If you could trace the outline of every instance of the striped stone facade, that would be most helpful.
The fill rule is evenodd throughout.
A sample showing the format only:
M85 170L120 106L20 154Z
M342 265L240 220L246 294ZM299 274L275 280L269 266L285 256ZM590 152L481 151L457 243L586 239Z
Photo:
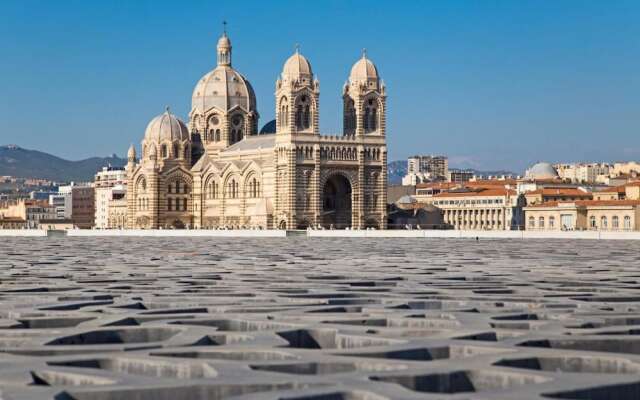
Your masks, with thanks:
M298 229L321 226L328 228L386 228L387 149L386 144L386 92L375 66L365 55L355 63L343 90L344 112L344 133L340 135L321 135L319 128L319 82L314 76L309 62L298 51L287 60L276 84L276 109L275 132L258 134L256 99L248 80L231 67L231 42L225 33L218 43L218 67L199 80L194 91L189 123L185 124L167 111L150 123L143 141L141 158L137 161L135 149L130 149L128 167L127 219L129 228L229 228Z

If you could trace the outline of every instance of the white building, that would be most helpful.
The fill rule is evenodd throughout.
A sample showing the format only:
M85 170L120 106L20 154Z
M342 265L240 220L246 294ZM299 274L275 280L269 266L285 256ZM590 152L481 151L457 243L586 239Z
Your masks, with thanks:
M103 167L102 171L99 171L95 176L94 182L95 196L95 228L100 229L105 229L109 227L109 204L115 197L120 198L126 193L126 188L127 176L124 168L108 167Z
M62 193L52 194L49 197L49 204L55 208L56 212L56 219L71 219L72 215L72 196L70 191L66 193Z
M557 164L554 166L560 178L564 180L568 180L575 183L604 183L605 181L613 171L613 167L607 163L567 163L563 164Z
M435 180L445 180L448 176L448 158L445 156L423 155L421 156L417 155L408 158L407 163L407 174L403 177L402 184L405 186L410 186Z

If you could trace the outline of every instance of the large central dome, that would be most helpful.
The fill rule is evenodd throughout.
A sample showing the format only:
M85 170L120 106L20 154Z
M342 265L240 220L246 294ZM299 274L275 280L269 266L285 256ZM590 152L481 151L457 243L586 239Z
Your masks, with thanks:
M218 64L216 68L205 75L199 80L193 92L192 101L192 107L196 112L204 114L213 108L225 113L236 107L240 107L246 112L256 111L256 103L255 94L248 80L231 66L231 42L225 32L218 42L217 50L218 56Z

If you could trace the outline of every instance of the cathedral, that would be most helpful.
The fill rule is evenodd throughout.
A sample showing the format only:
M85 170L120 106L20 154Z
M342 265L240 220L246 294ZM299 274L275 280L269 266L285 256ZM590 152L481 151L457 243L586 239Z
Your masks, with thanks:
M255 94L249 81L232 67L232 45L226 31L217 42L217 66L195 84L188 124L167 111L150 120L143 137L139 160L134 145L128 150L127 177L127 227L140 229L179 228L214 228L305 229L309 227L331 229L386 228L387 153L385 133L386 100L385 87L376 67L364 54L352 67L342 91L343 107L343 133L339 135L322 135L319 130L319 83L308 60L298 50L287 59L275 84L276 118L258 131L258 114Z

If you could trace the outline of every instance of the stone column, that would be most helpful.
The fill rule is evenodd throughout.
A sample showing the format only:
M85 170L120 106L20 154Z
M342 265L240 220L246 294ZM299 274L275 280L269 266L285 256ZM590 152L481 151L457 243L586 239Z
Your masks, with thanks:
M364 211L365 175L365 149L363 145L359 145L357 148L358 154L358 169L357 180L355 183L356 187L351 190L355 194L354 199L355 200L352 204L352 220L351 224L353 229L362 229L364 224Z
M287 169L287 208L286 206L287 214L287 229L294 229L297 227L296 214L296 193L297 195L296 186L297 181L296 172L296 150L295 145L292 145L287 151L287 158L288 162Z
M311 178L312 193L311 194L311 210L313 214L313 222L316 226L322 222L321 220L323 188L320 187L321 155L321 146L317 143L313 146L314 168Z
M200 229L203 223L202 218L203 201L202 178L200 174L193 175L192 192L192 203L193 227Z
M148 175L147 184L149 195L150 224L150 228L155 229L159 229L161 221L159 217L160 213L160 207L165 206L166 208L166 201L161 201L160 194L160 186L159 177L157 173L152 173Z
M380 181L377 184L376 190L380 189L380 198L376 206L380 208L381 229L387 229L387 173L387 150L386 146L381 148L381 162L382 160L381 170L379 176Z

